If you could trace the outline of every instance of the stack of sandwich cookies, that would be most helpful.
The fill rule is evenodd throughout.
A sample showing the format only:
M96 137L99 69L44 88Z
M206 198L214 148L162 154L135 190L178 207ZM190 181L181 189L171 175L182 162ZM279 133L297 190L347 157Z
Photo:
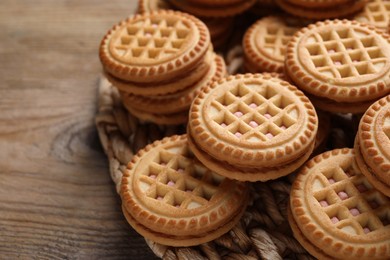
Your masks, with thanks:
M192 101L202 88L214 81L222 78L226 76L226 67L223 58L216 54L212 53L213 60L207 73L198 81L191 86L171 94L142 96L124 92L120 92L124 106L136 116L159 124L175 124L187 122L188 115L188 111Z
M284 70L285 53L286 47L293 34L299 29L299 27L289 26L282 17L270 16L261 19L252 25L246 32L243 39L244 61L244 67L247 72L255 73L262 72L283 72Z
M356 164L354 153L352 149L338 149L321 154L306 163L297 176L292 186L290 197L289 222L295 237L309 253L319 259L390 259L390 200L372 186L361 172Z
M255 4L257 0L168 0L169 4L170 3L178 9L191 14L201 17L231 17L240 14L249 9Z
M192 103L187 130L189 145L197 158L208 168L226 177L243 181L264 181L277 178L291 173L302 165L310 156L313 150L317 131L318 121L314 107L303 93L287 82L267 75L257 74L245 74L232 76L214 83L203 89Z
M234 26L234 21L233 17L209 17L197 16L205 23L209 30L212 43L214 48L218 48L224 45L230 36L232 29ZM138 8L138 12L142 14L142 13L155 11L169 9L176 9L170 4L169 4L168 0L139 0Z
M180 92L184 95L196 88L202 87L196 84L205 83L202 78L206 77L210 78L210 68L216 66L216 58L211 46L209 33L206 26L198 19L188 14L167 10L161 10L131 17L115 26L108 32L102 41L100 48L100 58L108 80L122 92L144 96L159 95L159 99L172 99L171 94ZM165 114L161 113L157 115L143 106L130 105L125 102L129 111L141 119L161 124L180 124L186 121L186 110L175 111L174 116L170 113ZM172 120L164 120L172 117Z
M286 12L292 15L303 18L319 20L339 18L344 18L360 11L363 9L368 0L276 0L277 4Z
M361 171L373 186L387 196L390 197L390 95L375 102L365 113L361 119L354 146L358 165Z
M192 246L208 242L219 237L230 230L238 221L244 212L249 199L249 193L246 184L225 178L209 170L198 161L194 157L188 147L186 135L169 137L149 145L139 152L129 164L123 176L121 190L122 206L125 217L134 229L146 238L164 245L177 246Z
M387 32L389 23L390 23L390 2L385 0L370 0L361 12L355 15L353 19L363 23L367 23L373 25L379 29L385 31L383 32Z
M331 112L348 113L364 113L369 106L378 99L390 93L390 53L389 36L375 29L375 27L348 20L330 20L323 22L318 22L302 29L295 34L288 45L285 65L286 73L292 82L306 93L317 108Z

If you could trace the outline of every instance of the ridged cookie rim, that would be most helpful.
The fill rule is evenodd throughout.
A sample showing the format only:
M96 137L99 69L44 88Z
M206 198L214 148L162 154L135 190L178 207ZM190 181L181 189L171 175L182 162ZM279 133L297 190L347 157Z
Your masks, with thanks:
M328 151L316 156L307 162L301 169L293 183L290 194L290 208L293 214L293 217L302 233L311 233L310 237L305 236L318 247L324 249L326 246L326 253L329 254L330 252L334 253L333 257L347 257L363 259L374 257L373 253L381 252L381 255L375 257L386 257L390 257L390 245L389 243L386 249L386 243L382 243L382 245L378 245L374 243L369 244L365 247L361 245L353 247L351 245L347 245L343 239L339 239L336 241L334 236L326 231L323 227L315 224L306 214L308 210L303 207L307 204L301 194L304 187L305 179L306 175L309 175L312 169L318 164L325 160L326 160L333 156L351 156L354 161L354 150L349 148L343 148L341 149L336 149ZM345 255L340 255L341 252Z
M361 118L359 125L358 131L360 150L365 161L368 166L375 172L375 176L383 182L389 184L390 182L390 146L388 147L387 156L385 155L386 151L385 147L381 147L383 143L377 140L376 129L376 121L378 114L385 113L384 109L388 108L390 111L390 94L380 99L371 105ZM390 137L389 139L387 143L390 144ZM387 176L388 180L383 180Z
M153 231L161 233L176 235L194 234L194 232L198 232L202 233L210 230L210 226L223 224L230 219L230 213L242 210L242 206L248 201L247 197L249 190L246 188L247 184L230 180L225 177L224 182L228 182L229 186L234 189L230 189L219 194L219 200L218 205L208 206L204 207L198 215L194 216L192 212L187 212L185 216L181 218L172 215L173 220L169 220L170 216L159 216L148 211L148 206L139 204L140 200L138 194L131 195L133 192L133 187L128 187L132 181L132 172L142 158L152 150L158 147L177 142L187 142L187 134L182 135L175 135L158 140L146 146L137 153L128 164L126 170L124 170L121 184L120 195L123 203L128 211L136 221L143 225L153 229Z
M156 114L163 114L176 113L185 110L189 108L193 99L197 96L201 89L212 83L214 81L220 79L226 75L226 66L223 58L217 54L213 54L213 58L209 69L204 76L200 79L194 84L176 93L171 94L166 97L163 95L158 98L153 98L153 96L149 96L133 95L129 93L123 93L125 98L124 103L129 102L133 105L135 105L138 109L149 113L153 113L153 110L157 112ZM144 110L144 108L145 108L151 111ZM207 76L209 79L205 81ZM156 102L158 104L156 107Z
M178 11L168 10L159 10L140 14L135 14L113 26L105 35L102 40L99 47L99 57L104 69L114 76L124 80L128 80L136 82L149 82L162 81L178 71L190 69L194 62L198 62L206 53L209 47L211 41L209 32L205 24L197 18L189 14ZM150 17L158 15L170 16L174 15L191 22L197 30L198 38L191 48L186 50L177 57L173 59L160 64L150 65L145 66L125 64L112 57L109 50L110 42L115 33L127 24L138 19Z
M342 20L336 19L334 20L327 20L313 24L303 28L295 33L291 39L286 49L286 55L285 64L286 72L291 80L300 88L314 95L339 101L354 102L350 100L363 101L371 100L382 96L390 92L390 72L384 73L383 78L375 79L376 84L371 84L368 86L364 85L357 87L348 86L346 90L344 87L341 91L340 87L335 84L318 79L302 68L303 67L296 52L299 46L301 37L310 31L315 30L323 26L334 25L358 26L367 29L383 38L384 42L390 43L390 36L375 28L374 26L344 19ZM389 47L389 54L390 52L390 45Z
M192 136L199 147L214 157L220 159L221 155L232 164L236 163L241 164L247 164L252 167L260 167L260 164L266 163L271 167L278 164L272 164L272 159L276 160L284 157L286 161L294 159L294 155L307 148L315 137L318 126L318 118L314 107L308 98L297 88L286 81L266 75L260 74L235 74L222 79L208 86L202 90L194 100L189 111L189 134ZM278 147L267 147L266 151L259 149L248 151L244 151L239 147L234 144L227 143L222 141L211 133L203 121L202 116L202 101L209 93L220 85L234 81L244 79L258 79L278 81L282 86L288 87L289 91L298 99L302 102L301 107L305 109L306 126L299 126L300 132L296 134L293 141L289 141L290 143L282 148Z

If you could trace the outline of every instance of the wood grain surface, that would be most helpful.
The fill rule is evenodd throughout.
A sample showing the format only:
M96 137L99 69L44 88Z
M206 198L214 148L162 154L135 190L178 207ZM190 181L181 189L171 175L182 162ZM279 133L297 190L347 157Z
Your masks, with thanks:
M0 0L0 213L0 259L150 259L154 257L142 238L131 229L121 213L120 202L108 172L108 164L99 142L94 124L97 102L97 82L101 67L98 58L98 45L105 32L115 24L135 11L136 0Z

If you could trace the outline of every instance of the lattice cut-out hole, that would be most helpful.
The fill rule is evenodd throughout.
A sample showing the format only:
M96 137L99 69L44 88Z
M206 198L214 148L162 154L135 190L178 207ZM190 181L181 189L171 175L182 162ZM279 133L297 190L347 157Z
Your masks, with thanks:
M390 225L390 215L389 213L385 211L384 213L383 211L383 213L379 215L379 218L383 226L387 226Z
M321 173L326 177L327 180L330 185L343 180L345 179L344 171L339 168L332 168L325 170Z
M356 66L357 72L358 70L359 75L363 75L372 74L376 72L372 67L367 64L360 64Z
M319 68L328 67L328 65L326 61L323 56L319 56L321 57L316 57L312 59L312 60L314 67Z
M349 40L343 40L342 42L344 46L344 48L348 51L352 51L356 49L359 49L359 45L357 44L356 40L352 39L347 39Z
M322 54L321 51L321 50L320 46L316 43L314 44L310 44L306 46L306 48L308 51L311 57L312 56L316 56Z
M366 48L370 47L377 46L377 45L374 38L372 37L364 37L366 38L362 38L361 41L364 47Z
M138 26L129 26L125 29L127 29L126 32L127 30L127 34L132 36L137 34L140 29Z
M271 35L276 35L278 31L278 27L274 26L269 26L271 27L267 27L267 33Z
M264 39L266 44L274 44L276 40L276 37L270 36L266 36Z

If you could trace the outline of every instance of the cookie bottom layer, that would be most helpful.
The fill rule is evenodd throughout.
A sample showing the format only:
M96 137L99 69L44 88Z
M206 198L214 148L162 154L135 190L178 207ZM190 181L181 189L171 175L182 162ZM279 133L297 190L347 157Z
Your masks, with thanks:
M287 210L288 214L288 221L293 232L294 237L295 237L302 246L313 256L319 259L335 259L328 255L309 241L304 235L301 231L292 214L290 207L289 206Z
M197 158L200 161L207 167L211 170L219 174L228 178L237 180L242 181L248 181L252 182L259 181L266 181L276 179L283 176L290 174L296 170L306 162L310 157L313 151L315 143L313 142L309 147L307 151L297 159L281 167L259 168L246 168L236 167L232 165L228 164L228 162L220 161L213 158L205 152L198 147L190 135L188 135L188 143L191 150Z
M206 243L218 238L230 230L238 223L245 211L247 203L243 203L241 209L227 222L223 225L218 228L207 233L200 234L192 236L176 236L168 235L156 232L146 227L135 220L127 210L123 204L122 206L122 210L125 217L127 221L140 235L157 243L169 246L180 247L185 247L198 245L204 243Z
M358 166L362 173L367 179L374 187L385 195L389 197L390 197L390 187L383 182L375 176L369 166L366 164L360 149L359 138L357 137L356 136L355 141L354 148L356 161Z

